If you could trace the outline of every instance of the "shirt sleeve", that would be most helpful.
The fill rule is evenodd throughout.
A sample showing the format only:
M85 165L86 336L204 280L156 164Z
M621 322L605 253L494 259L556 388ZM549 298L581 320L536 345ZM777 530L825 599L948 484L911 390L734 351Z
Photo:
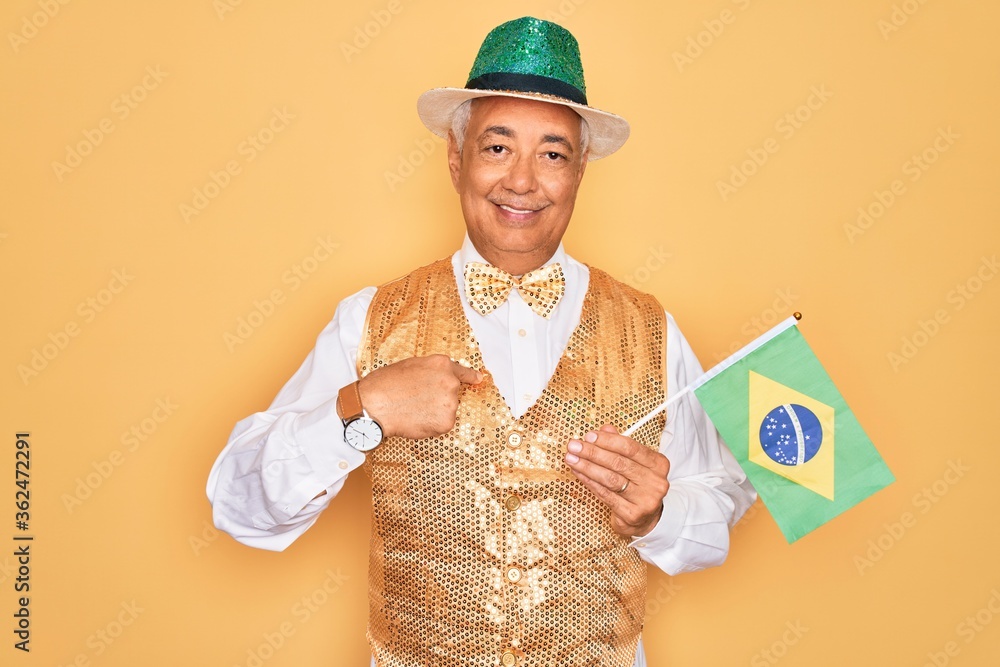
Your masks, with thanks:
M756 492L695 397L689 393L668 409L667 419L660 443L660 451L671 461L668 476L670 484L661 518L649 535L633 539L633 544L643 560L672 575L722 564L729 552L729 530L756 500ZM672 317L667 313L667 353L668 399L702 374L702 367Z
M315 346L298 370L280 391L268 409L254 414L238 422L210 472L207 488L216 527L247 546L276 551L282 551L310 527L342 487L348 474L364 462L366 456L344 442L342 422L336 412L336 399L340 388L358 379L356 368L357 352L368 309L376 290L371 286L340 302L332 320L319 335Z

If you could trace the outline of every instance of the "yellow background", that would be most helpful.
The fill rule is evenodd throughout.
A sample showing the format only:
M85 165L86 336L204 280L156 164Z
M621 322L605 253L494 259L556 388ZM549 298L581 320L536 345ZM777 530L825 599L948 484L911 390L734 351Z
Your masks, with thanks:
M656 295L673 314L707 367L754 336L759 325L801 310L804 333L899 481L791 547L759 504L735 531L730 559L722 568L672 578L653 573L645 634L651 665L805 665L994 665L1000 649L1000 581L997 391L1000 285L993 262L1000 247L995 193L1000 149L997 30L1000 6L975 0L611 2L597 0L485 3L427 0L347 3L186 0L170 2L7 0L1 14L3 216L0 231L3 308L0 528L0 659L4 665L254 665L365 665L367 484L358 474L315 527L283 554L256 551L213 532L204 488L208 472L236 420L264 407L304 358L341 297L453 252L464 229L439 142L432 142L415 114L415 99L428 87L463 84L477 49L490 27L524 14L557 19L580 39L591 103L629 118L633 136L620 153L590 165L565 244L570 253ZM14 442L24 429L31 432L31 654L14 650ZM180 209L232 162L239 171L187 222ZM277 289L281 300L240 345L224 339ZM878 212L878 196L890 204L864 228L855 227L859 206ZM750 174L734 192L719 193L734 168ZM319 238L339 245L326 261L314 260ZM52 357L36 375L24 374L35 352ZM70 149L88 153L69 171L58 169ZM270 140L250 161L250 135ZM313 269L298 285L287 276L298 266ZM121 439L135 426L145 440ZM926 171L911 160L926 152Z

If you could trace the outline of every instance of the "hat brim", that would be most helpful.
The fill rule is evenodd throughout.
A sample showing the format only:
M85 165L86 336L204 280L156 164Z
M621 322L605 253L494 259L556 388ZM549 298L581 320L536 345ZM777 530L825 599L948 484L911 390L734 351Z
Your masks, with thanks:
M607 156L618 150L627 141L630 131L628 122L622 117L558 97L536 93L513 91L486 90L459 88L435 88L425 92L418 98L417 105L418 115L426 127L440 137L446 138L450 130L454 112L465 101L476 98L492 96L504 96L560 104L574 110L588 122L589 142L589 161L596 160Z

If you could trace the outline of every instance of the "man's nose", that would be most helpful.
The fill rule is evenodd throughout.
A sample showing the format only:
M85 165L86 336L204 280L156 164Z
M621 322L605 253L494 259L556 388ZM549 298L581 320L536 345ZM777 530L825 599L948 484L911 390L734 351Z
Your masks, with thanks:
M502 182L503 186L510 191L519 194L523 194L531 192L535 190L537 186L536 164L531 154L522 153L516 156L511 165Z

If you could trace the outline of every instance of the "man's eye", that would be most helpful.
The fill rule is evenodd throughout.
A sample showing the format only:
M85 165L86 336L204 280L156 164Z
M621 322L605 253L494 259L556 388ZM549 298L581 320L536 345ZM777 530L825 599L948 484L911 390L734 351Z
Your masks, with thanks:
M566 159L565 156L557 152L551 151L545 154L549 159L554 161L559 160Z
M505 147L498 145L494 145L487 148L487 151L498 155L505 151Z

